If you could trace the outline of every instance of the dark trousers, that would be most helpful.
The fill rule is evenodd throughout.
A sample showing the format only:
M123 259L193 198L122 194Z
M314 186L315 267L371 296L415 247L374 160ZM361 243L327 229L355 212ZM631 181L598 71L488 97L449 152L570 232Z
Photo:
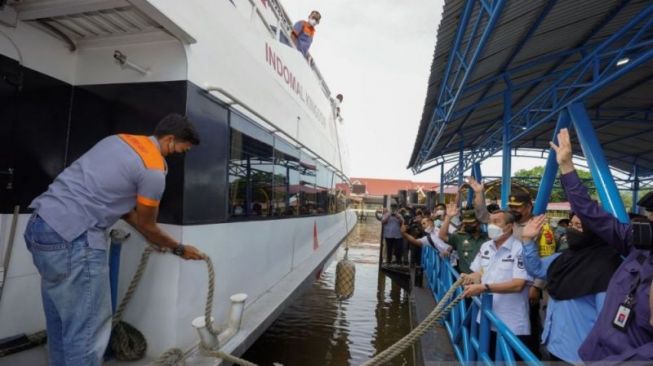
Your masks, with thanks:
M386 263L391 263L393 254L395 257L395 262L400 264L402 255L403 245L403 238L385 238L386 244Z
M529 315L531 327L531 335L524 340L523 341L528 348L534 353L534 355L541 359L540 344L541 337L542 331L542 320L540 316L540 304L541 300L536 305L529 305Z
M491 359L496 359L496 353L497 332L493 331L490 331L490 335L489 354ZM518 335L517 337L539 358L539 352L535 353L534 349L528 344L528 340L530 339L530 335ZM522 357L518 354L514 352L516 362L523 361Z
M409 245L409 249L411 254L410 257L410 261L411 265L416 266L420 266L421 264L421 260L422 248L414 245Z

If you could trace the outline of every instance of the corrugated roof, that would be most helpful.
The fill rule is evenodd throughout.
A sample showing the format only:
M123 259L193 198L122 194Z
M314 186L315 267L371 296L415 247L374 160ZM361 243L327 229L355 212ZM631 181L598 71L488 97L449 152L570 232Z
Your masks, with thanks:
M390 195L397 194L399 190L421 190L425 192L428 191L437 190L440 184L433 182L415 182L408 180L379 179L373 178L350 178L351 183L354 185L360 184L366 186L366 195L377 196Z
M450 121L443 129L442 134L431 153L423 163L458 152L461 146L461 131L464 135L464 149L469 150L484 141L490 133L500 128L503 114L503 100L500 93L506 88L502 76L509 69L511 82L516 85L548 76L545 80L514 91L512 97L512 111L519 111L536 96L548 88L560 75L561 70L566 70L582 58L581 52L564 55L565 51L596 45L608 38L652 2L643 0L561 0L555 1L529 0L525 1L507 1L492 33L464 87ZM608 160L613 167L626 172L631 171L634 163L643 171L653 175L653 120L642 111L653 110L653 102L650 98L653 93L653 62L647 62L587 98L585 102ZM445 4L438 34L423 112L414 147L408 166L415 167L421 147L425 144L426 133L438 101L445 72L465 4L464 0L447 0ZM528 133L513 144L513 148L547 149L555 126L555 120L551 120ZM473 12L463 38L463 42L469 38L476 19ZM581 154L580 148L576 143L574 152ZM480 23L481 30L487 20L483 19ZM482 99L485 103L473 108ZM620 123L609 123L619 118ZM478 42L479 31L474 42ZM455 75L453 69L449 76Z

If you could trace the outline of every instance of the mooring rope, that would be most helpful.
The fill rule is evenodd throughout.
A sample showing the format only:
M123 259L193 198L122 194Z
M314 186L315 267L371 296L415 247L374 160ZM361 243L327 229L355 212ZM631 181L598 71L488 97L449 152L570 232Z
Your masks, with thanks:
M143 252L137 269L131 281L127 291L114 315L111 344L112 351L118 360L137 360L144 356L147 345L145 340L141 333L132 326L122 321L122 317L126 307L132 298L145 270L153 247L147 247ZM388 348L362 364L361 366L372 366L381 365L392 359L419 340L419 338L427 332L433 324L445 317L463 298L462 294L456 297L453 301L449 302L458 287L462 285L462 277L456 281L429 315L415 328L408 334ZM212 335L217 335L220 331L212 326L211 315L215 285L215 273L212 261L207 255L204 260L207 266L208 278L208 289L204 316L207 329ZM180 348L171 348L164 352L151 364L157 366L174 366L180 364L186 355ZM222 360L243 366L257 366L256 364L221 351L216 351L205 348L201 343L200 348L205 355L222 359Z
M458 304L463 298L462 294L456 297L451 303L447 304L457 288L462 285L463 278L459 278L446 293L432 312L415 328L408 334L385 350L375 356L371 359L363 363L361 366L368 366L381 365L389 361L401 353L410 346L417 342L417 340L429 330L432 325L446 316L456 304Z
M137 269L123 298L113 317L112 326L111 349L114 356L119 360L137 360L143 358L147 347L147 342L141 333L134 327L122 321L122 317L138 286L147 266L151 254L154 249L149 245L143 252ZM208 331L212 334L217 336L220 331L212 326L211 317L215 285L215 272L211 258L207 256L203 259L207 265L208 279L208 288L205 309L205 323ZM152 365L161 366L171 366L179 364L185 356L183 350L176 348L171 348L162 353ZM250 362L221 351L210 350L200 345L201 349L206 355L219 358L243 366L258 366Z

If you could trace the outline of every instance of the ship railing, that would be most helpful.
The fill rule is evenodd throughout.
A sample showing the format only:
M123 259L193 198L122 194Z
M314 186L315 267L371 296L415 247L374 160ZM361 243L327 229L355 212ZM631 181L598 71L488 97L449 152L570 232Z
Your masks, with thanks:
M530 351L492 310L492 294L483 294L480 298L475 297L468 301L458 303L443 322L445 328L457 359L462 365L481 363L488 365L516 365L515 354L519 355L528 366L542 366L542 362ZM428 246L423 246L422 253L422 265L430 288L436 301L440 300L460 275L449 262L449 258L442 258L437 250ZM490 330L495 330L497 334L496 340L495 355L490 355ZM456 291L456 295L462 293L462 287ZM429 347L423 343L422 347Z
M260 21L267 30L272 38L281 43L296 48L296 44L291 35L292 31L292 22L283 8L277 0L266 0L275 17L277 24L273 25L266 18L263 11L260 6L260 0L247 0L251 6L251 11L250 20L255 20ZM331 100L331 92L319 69L311 56L306 60L319 82L323 92L327 98Z

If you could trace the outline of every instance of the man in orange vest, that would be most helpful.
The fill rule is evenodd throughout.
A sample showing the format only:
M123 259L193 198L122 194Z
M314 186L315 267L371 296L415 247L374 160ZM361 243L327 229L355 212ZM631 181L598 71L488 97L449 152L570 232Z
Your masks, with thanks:
M297 22L293 27L292 38L295 43L297 48L304 56L304 57L309 58L308 51L312 43L315 32L315 27L320 23L321 15L319 12L314 10L310 14L307 21L302 20Z
M167 171L166 156L183 153L199 143L199 137L192 123L185 117L171 113L159 122L152 136L121 134L104 138L57 176L45 192L32 201L30 208L35 210L27 225L24 235L28 249L41 276L41 291L46 321L50 365L83 366L100 365L111 331L111 311L107 251L108 247L107 230L121 218L137 229L150 242L160 247L170 249L174 254L186 259L203 259L204 255L195 247L183 244L162 230L156 223L160 200L165 188L165 178Z

